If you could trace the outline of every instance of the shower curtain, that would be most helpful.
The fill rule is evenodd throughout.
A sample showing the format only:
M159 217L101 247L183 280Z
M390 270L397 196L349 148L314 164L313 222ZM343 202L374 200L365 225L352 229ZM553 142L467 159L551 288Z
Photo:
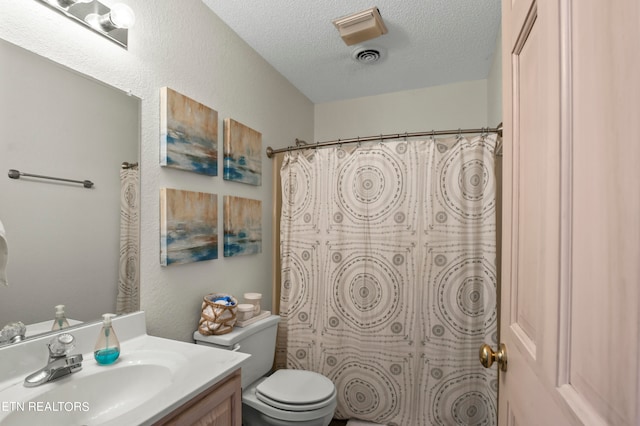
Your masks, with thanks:
M139 173L137 165L132 167L122 168L120 172L121 188L120 239L120 261L119 278L116 311L119 314L129 313L139 310L140 303L139 298L139 201Z
M387 142L355 147L335 147L286 153L281 171L282 189L281 240L282 277L280 306L282 319L278 332L277 367L311 370L323 374L335 383L339 397L336 418L351 418L398 426L457 425L497 425L497 369L484 369L477 359L481 343L497 344L496 277L496 181L494 171L495 134L476 137Z

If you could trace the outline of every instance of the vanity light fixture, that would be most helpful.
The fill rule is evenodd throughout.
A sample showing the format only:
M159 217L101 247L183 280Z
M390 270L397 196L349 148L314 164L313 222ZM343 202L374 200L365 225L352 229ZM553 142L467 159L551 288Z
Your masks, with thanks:
M120 3L115 4L111 7L106 6L97 0L38 0L71 19L89 28L103 36L125 48L128 46L128 30L132 27L135 22L135 15L132 9L127 5Z
M85 17L85 21L93 28L107 33L116 29L128 29L132 27L135 22L135 16L132 9L128 6L119 2L113 6L109 12L102 15L99 15L95 13L90 14Z
M79 3L89 3L94 0L46 0L49 4L55 7L58 7L63 8L66 10L73 5Z

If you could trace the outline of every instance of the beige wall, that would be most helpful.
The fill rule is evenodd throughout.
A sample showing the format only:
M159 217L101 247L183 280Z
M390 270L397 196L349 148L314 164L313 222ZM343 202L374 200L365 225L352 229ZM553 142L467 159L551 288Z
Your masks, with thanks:
M141 173L142 177L141 242L141 307L146 311L149 334L189 341L198 323L202 296L213 291L229 292L240 296L247 291L258 291L264 294L263 306L267 309L271 304L272 242L271 221L272 199L272 162L263 154L263 184L258 187L224 181L221 176L211 177L159 167L159 89L168 86L218 111L220 120L231 117L261 132L264 146L284 147L296 138L313 138L313 104L241 40L200 1L181 2L179 9L170 1L126 0L136 14L136 26L130 31L128 51L56 13L37 1L0 2L0 38L4 39L132 94L141 99ZM161 267L159 260L159 189L163 187L217 193L221 204L223 195L233 195L262 200L263 216L263 252L258 255L230 258L222 258L222 244L219 248L220 259L185 265ZM220 207L218 222L222 226L222 211ZM222 126L220 122L219 139L222 142ZM0 301L8 303L3 297L0 288ZM46 280L46 271L42 271L41 278Z
M489 75L487 79L487 107L488 111L487 115L488 119L488 125L495 128L502 120L502 72L501 49L502 45L501 30L498 34L492 63Z
M314 141L320 141L384 134L465 128L478 128L487 126L487 88L486 79L452 84L341 101L315 104Z

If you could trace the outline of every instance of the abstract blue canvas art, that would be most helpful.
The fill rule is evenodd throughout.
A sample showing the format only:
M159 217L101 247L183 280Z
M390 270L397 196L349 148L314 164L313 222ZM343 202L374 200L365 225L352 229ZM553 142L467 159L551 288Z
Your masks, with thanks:
M224 256L228 257L261 253L262 233L261 218L262 214L261 205L261 201L232 196L224 196Z
M161 265L166 266L174 264L181 264L214 259L218 259L218 212L217 195L208 193L188 191L168 188L161 188L160 197L161 210L160 211Z
M218 120L218 112L167 87L162 87L161 92L161 115L160 120L161 130L160 165L212 176L217 176L218 168L217 164Z
M261 185L261 156L262 134L232 119L228 118L224 120L224 166L223 179L259 186Z

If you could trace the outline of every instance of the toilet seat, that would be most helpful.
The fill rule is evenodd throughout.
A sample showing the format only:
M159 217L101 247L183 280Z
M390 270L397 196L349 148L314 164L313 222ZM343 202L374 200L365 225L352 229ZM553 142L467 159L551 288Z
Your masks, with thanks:
M336 390L334 384L327 378L315 372L299 370L278 370L256 387L256 397L266 404L279 409L298 412L317 410L326 407L335 399Z
M333 387L327 398L319 400L316 394L314 402L302 401L310 398L302 398L300 394L305 394L299 391L297 398L290 398L299 401L294 403L288 402L278 401L278 399L283 399L283 395L276 391L275 400L270 392L274 386L283 389L279 378L283 373L275 372L272 376L260 379L242 390L242 399L243 405L247 406L267 416L284 421L292 421L296 422L313 421L326 417L331 418L337 406L337 395L334 387L330 380L325 378ZM306 376L305 373L318 374L301 370L277 370L295 372L295 374L288 377L298 384L304 381L303 377L312 380L311 376ZM263 389L260 385L274 376L276 377ZM262 389L259 397L258 386ZM278 408L277 405L279 405L287 408ZM322 388L322 380L317 381L321 383L320 387ZM285 373L288 376L290 373ZM302 375L296 374L303 373Z

